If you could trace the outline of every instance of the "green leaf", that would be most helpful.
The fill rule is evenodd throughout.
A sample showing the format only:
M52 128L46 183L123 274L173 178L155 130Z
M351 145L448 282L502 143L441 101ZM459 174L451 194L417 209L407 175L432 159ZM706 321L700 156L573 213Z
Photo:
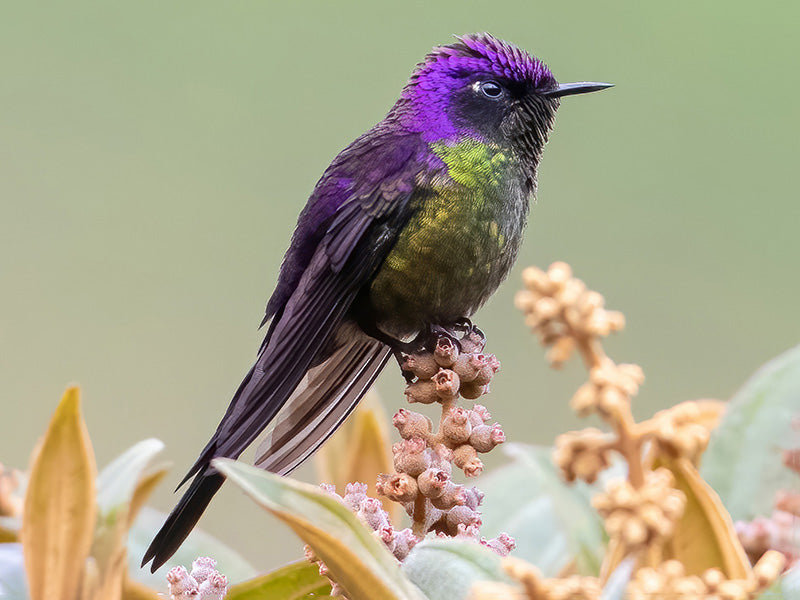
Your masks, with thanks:
M769 362L753 375L731 401L721 423L713 433L708 448L704 454L701 475L717 492L734 520L749 520L758 515L771 515L775 492L780 489L793 489L797 484L797 475L781 463L782 450L797 445L798 432L792 428L792 422L800 413L800 345Z
M129 532L127 546L129 571L132 578L139 582L157 589L164 589L165 573L173 567L180 565L190 568L193 561L200 556L208 556L217 561L217 570L228 578L229 582L236 583L255 577L258 573L242 556L211 535L197 528L192 531L176 553L153 575L148 569L140 567L141 559L154 536L166 519L166 514L146 506L141 510Z
M22 545L18 543L6 543L0 545L0 597L3 600L28 600L29 596L27 584L25 567L22 549Z
M138 482L155 469L155 459L164 448L164 444L159 440L151 438L139 442L127 450L107 465L97 477L97 497L98 509L101 515L106 515L118 511L120 507L126 506L131 502Z
M563 481L552 461L550 448L507 443L503 448L513 459L511 463L481 478L480 488L486 493L482 508L483 534L490 537L504 531L512 536L517 544L514 556L535 564L546 577L555 577L574 560L577 572L586 575L597 575L605 549L606 539L601 520L591 506L589 487L579 482L568 484Z
M95 559L99 572L99 595L110 600L121 598L124 577L127 564L125 557L127 532L131 523L131 511L137 508L132 506L140 482L148 480L154 473L163 475L164 471L162 465L155 465L155 459L165 446L161 441L154 439L146 439L134 445L104 468L97 478L97 494L98 516L91 552L91 556Z
M272 572L241 583L230 588L225 600L302 600L311 599L320 600L330 597L331 586L329 581L320 575L318 566L307 561L299 561L281 568Z
M415 547L403 563L403 570L412 582L418 586L430 600L452 600L467 599L471 589L477 582L488 581L510 584L514 582L506 574L501 565L501 558L493 551L479 544L463 541L430 539L422 542Z
M256 502L290 526L301 539L307 543L327 566L333 579L342 586L351 600L371 600L375 598L404 600L419 599L423 597L401 571L396 560L370 530L364 525L340 501L316 487L273 474L232 460L216 459L212 464L229 479L243 489Z
M785 572L775 587L779 589L781 595L778 597L782 600L800 600L800 564L797 565ZM764 598L773 598L767 593L762 596Z

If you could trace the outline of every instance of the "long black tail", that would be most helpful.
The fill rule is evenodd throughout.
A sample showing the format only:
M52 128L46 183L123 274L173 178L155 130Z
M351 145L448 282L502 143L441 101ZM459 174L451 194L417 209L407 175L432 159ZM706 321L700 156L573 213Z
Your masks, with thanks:
M224 477L209 465L212 459L218 457L236 458L277 416L277 426L259 452L259 466L283 474L290 472L309 456L342 422L369 388L390 356L389 347L362 333L352 322L340 326L331 342L325 344L312 360L296 360L285 365L272 363L267 371L261 365L263 354L242 383L215 434L181 484L194 477L192 482L151 543L144 556L142 566L152 560L151 573L155 571L173 555L191 531L224 481Z
M198 521L213 497L223 484L225 477L209 466L197 475L147 549L142 562L142 567L152 559L151 572L154 572L176 552Z

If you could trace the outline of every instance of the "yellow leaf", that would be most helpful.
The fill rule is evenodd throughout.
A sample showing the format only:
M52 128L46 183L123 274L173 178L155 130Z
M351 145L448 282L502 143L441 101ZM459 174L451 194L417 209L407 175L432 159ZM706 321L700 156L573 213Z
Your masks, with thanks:
M127 522L127 529L130 529L138 514L141 508L154 489L158 485L168 472L168 468L163 468L145 476L138 482L128 509Z
M92 542L96 511L95 492L96 467L91 443L81 416L79 389L73 386L66 391L53 416L43 440L32 461L26 496L20 537L22 542L31 600L74 600L78 593L85 562Z
M379 473L393 473L393 467L390 448L391 444L386 426L387 418L377 395L369 392L355 411L317 453L316 464L320 482L334 484L338 492L343 495L346 483L361 482L368 484L368 495L377 498L376 483ZM384 508L389 514L392 521L396 521L401 505L380 496Z
M730 579L749 579L752 575L750 564L736 534L732 520L718 496L702 478L693 464L687 458L669 459L656 459L655 467L664 466L672 472L675 478L675 487L686 495L687 502L683 516L677 524L674 535L664 546L662 554L664 560L677 559L685 565L687 574L699 575L709 568L718 568Z
M142 584L132 580L126 574L124 578L121 598L124 600L164 600L164 596L149 588Z

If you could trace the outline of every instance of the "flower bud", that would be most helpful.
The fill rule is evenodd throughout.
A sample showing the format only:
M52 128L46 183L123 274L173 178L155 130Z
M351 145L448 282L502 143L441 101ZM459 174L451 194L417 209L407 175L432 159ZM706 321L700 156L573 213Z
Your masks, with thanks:
M439 366L431 353L416 353L405 356L404 360L401 367L404 371L411 371L419 380L426 380L431 378L439 370Z
M497 554L502 557L508 556L516 547L516 542L512 537L505 533L500 533L497 537L487 540L482 540L481 544L493 550Z
M430 499L439 497L444 494L446 484L450 481L449 475L441 470L430 468L421 473L417 479L419 491L426 497Z
M472 429L468 411L461 407L453 407L442 417L440 430L447 444L453 447L464 443L469 440Z
M462 383L473 381L482 367L485 363L485 358L483 354L475 353L462 353L451 367L458 375Z
M184 566L176 566L167 573L166 578L169 588L169 592L172 597L177 600L194 600L199 599L200 594L197 582L188 572Z
M404 473L397 473L393 474L380 474L377 483L377 492L393 501L400 503L412 502L416 497L418 493L418 487L416 479L408 474Z
M479 353L483 351L486 341L484 334L477 328L473 327L460 339L459 344L460 344L462 353Z
M356 512L360 507L362 502L367 499L367 494L368 486L366 483L356 482L351 483L347 483L345 487L345 493L342 499L345 505L351 511Z
M445 402L454 400L458 395L460 383L458 376L454 371L447 369L442 369L431 379L435 385L435 390L439 401Z
M473 381L470 382L462 383L459 389L459 392L462 397L469 400L474 400L487 393L489 389L489 385L478 384Z
M436 497L429 498L434 507L445 511L457 506L465 504L466 500L466 496L464 492L464 485L456 484L450 479L445 485L442 494Z
M484 356L485 363L481 368L472 382L473 384L482 385L488 384L491 380L496 372L500 369L500 363L496 356L491 354Z
M431 456L427 451L427 445L424 439L418 438L413 438L396 443L392 446L393 460L393 464L396 471L400 473L406 473L415 477L427 469L431 463Z
M356 515L373 530L377 531L383 528L390 526L388 515L383 508L380 500L373 498L366 498L361 504Z
M449 529L454 532L457 531L458 524L481 526L482 522L480 517L480 513L464 505L453 506L447 513L446 520Z
M405 394L409 403L431 404L439 400L436 384L431 380L420 380L407 385L405 390Z
M469 443L477 452L484 453L491 451L496 446L505 441L505 436L500 425L496 423L491 426L484 424L474 428L473 429L469 438Z
M481 504L484 498L485 494L475 486L469 488L465 488L464 492L465 496L465 505L476 511Z
M425 416L419 413L401 408L393 415L392 423L404 439L419 438L425 438L431 433L432 427L431 421Z
M463 470L466 476L473 477L479 476L483 469L483 463L477 456L477 451L471 445L465 444L454 449L453 454L454 455L453 462L457 467Z
M433 353L434 361L441 367L447 369L451 368L455 363L459 355L459 350L457 345L448 336L440 336L437 340Z

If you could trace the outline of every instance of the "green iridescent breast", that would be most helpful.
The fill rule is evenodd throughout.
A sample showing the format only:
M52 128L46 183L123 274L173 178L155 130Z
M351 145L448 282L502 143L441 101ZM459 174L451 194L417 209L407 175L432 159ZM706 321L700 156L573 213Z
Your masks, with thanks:
M528 197L522 190L517 159L499 147L470 140L453 145L432 144L431 149L446 166L422 188L414 199L419 205L374 279L369 297L380 327L392 335L406 335L419 330L427 324L448 324L461 317L469 317L492 294L512 266L520 244L528 210Z

